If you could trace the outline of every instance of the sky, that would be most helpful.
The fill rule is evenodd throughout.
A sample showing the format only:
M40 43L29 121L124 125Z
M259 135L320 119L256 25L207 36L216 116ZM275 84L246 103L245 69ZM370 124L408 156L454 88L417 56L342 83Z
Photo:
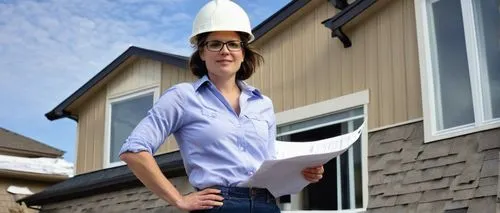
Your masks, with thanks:
M187 39L190 34L193 20L197 12L208 0L36 0L0 0L0 127L1 127L65 151L64 159L75 163L76 141L76 122L66 118L53 121L46 119L44 115L68 97L123 52L131 45L181 55L188 56L192 51ZM253 28L273 14L289 2L289 0L234 0L248 12Z

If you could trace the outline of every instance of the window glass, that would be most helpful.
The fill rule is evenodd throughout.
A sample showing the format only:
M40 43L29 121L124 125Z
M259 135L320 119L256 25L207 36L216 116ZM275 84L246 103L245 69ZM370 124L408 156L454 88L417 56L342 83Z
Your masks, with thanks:
M476 29L479 45L479 58L481 66L481 74L484 104L484 115L486 119L500 118L500 1L496 0L479 0L477 1L472 1L474 5L474 13L476 17L477 29Z
M362 151L361 146L361 138L360 138L354 143L353 148L353 153L354 169L354 173L355 195L355 207L358 208L363 208L363 197L362 176L362 159L361 155ZM355 129L359 128L362 124L363 123L363 119L358 119L354 120L354 129Z
M471 86L467 53L460 1L454 0L440 0L438 1L428 1L430 26L431 38L431 50L434 78L435 100L437 130L441 130L468 124L474 123L474 113L473 108Z
M151 93L149 94L132 98L126 100L114 102L111 105L111 114L110 137L110 155L109 162L116 162L120 161L118 154L120 150L123 143L133 130L136 126L147 114L148 110L152 107L153 103L153 94Z

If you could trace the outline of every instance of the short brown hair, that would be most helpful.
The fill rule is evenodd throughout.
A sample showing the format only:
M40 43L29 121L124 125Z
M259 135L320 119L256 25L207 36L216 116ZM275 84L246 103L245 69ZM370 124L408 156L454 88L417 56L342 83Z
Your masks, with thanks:
M248 44L249 39L248 35L244 33L238 32L240 37L243 42L244 60L236 74L236 80L245 80L251 77L254 72L255 72L256 68L262 64L264 60L263 57L250 46ZM189 60L189 67L192 73L199 78L203 77L203 76L208 74L208 71L206 67L205 62L201 60L200 51L203 51L204 46L209 33L210 32L204 33L197 36L197 44L195 47L196 49L191 56Z

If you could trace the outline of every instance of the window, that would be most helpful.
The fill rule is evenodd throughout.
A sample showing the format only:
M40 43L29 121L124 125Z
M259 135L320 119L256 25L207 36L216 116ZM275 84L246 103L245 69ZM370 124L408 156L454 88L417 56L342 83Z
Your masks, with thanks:
M415 0L417 20L421 75L426 141L430 141L442 139L500 126L500 59L500 7L500 0Z
M121 164L118 154L123 143L137 125L147 114L148 110L152 108L154 102L155 101L158 93L156 88L147 90L114 98L108 99L107 124L107 131L105 149L105 167L117 165Z
M445 210L445 213L466 213L468 212L468 208L463 208L459 209L455 209L449 210Z
M302 212L320 210L332 212L355 212L364 210L367 203L367 194L368 190L367 183L368 178L367 165L367 156L366 152L367 146L366 125L365 130L359 140L345 152L341 155L333 159L324 165L325 171L323 179L319 182L314 184L310 184L299 193L295 195L282 196L279 200L280 206L284 212ZM361 92L335 99L326 102L322 102L277 114L278 127L277 128L277 139L283 141L289 141L298 142L318 140L334 137L354 131L366 120L366 108L368 100L368 92Z

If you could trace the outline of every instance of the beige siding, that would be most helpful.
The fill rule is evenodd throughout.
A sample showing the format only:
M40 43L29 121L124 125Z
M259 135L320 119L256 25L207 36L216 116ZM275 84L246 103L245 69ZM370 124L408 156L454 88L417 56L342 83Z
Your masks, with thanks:
M413 0L379 1L374 7L379 9L364 16L362 20L355 20L357 25L346 27L345 32L351 39L353 46L345 49L339 40L330 37L331 31L322 25L322 21L334 15L337 11L326 1L297 20L279 32L263 41L256 42L257 47L264 56L265 63L249 81L272 98L277 112L315 103L366 89L370 90L369 119L369 129L393 124L422 117L420 86L417 52Z
M108 97L114 97L125 94L129 92L158 85L160 84L161 68L161 62L148 59L139 59L127 67L122 70L120 75L119 75L108 84Z
M76 170L77 174L98 170L103 168L104 164L105 131L106 105L109 99L132 93L139 90L160 85L161 75L161 62L147 59L138 58L128 65L120 68L114 72L116 77L110 80L102 89L98 91L91 97L86 100L77 110L79 116L78 131Z
M161 66L161 91L164 91L174 85L183 82L194 82L197 78L191 72L185 69L163 63ZM160 148L156 154L160 154L173 151L178 150L177 144L173 136L170 136L164 144Z
M415 17L414 2L405 0L403 3L404 19L404 31L403 29L404 34L405 50L404 55L406 75L407 95L407 99L408 119L413 119L422 117L422 109L420 83L420 76L418 55L417 44L417 36L415 19L410 17Z
M87 104L81 106L79 112L77 148L77 153L75 167L76 174L97 170L103 168L103 157L104 141L105 119L106 95L106 90L101 90L87 102Z

